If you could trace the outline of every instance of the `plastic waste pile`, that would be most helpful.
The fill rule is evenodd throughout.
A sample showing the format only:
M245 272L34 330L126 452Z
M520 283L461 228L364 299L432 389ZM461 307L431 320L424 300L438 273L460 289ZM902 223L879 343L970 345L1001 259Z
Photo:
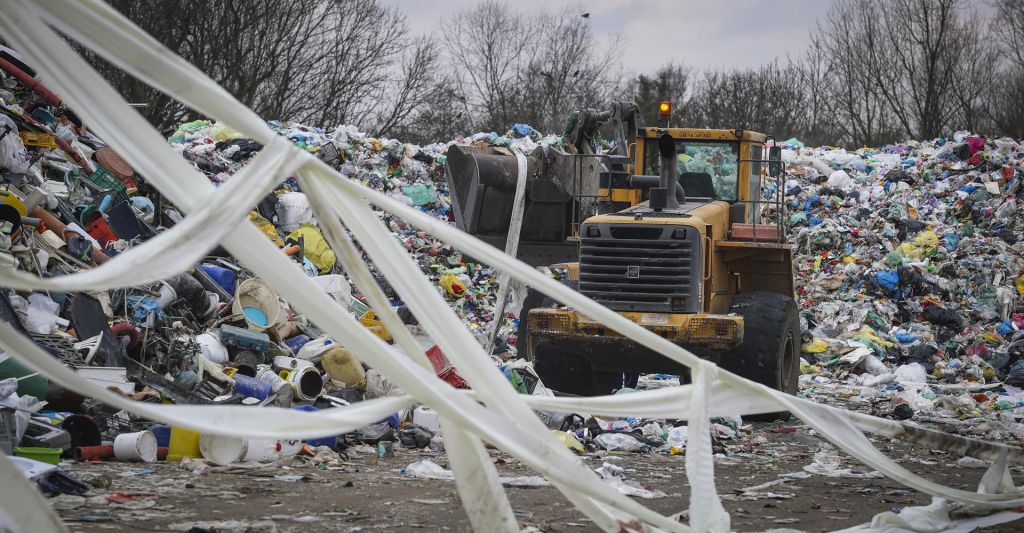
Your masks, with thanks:
M786 202L788 238L795 245L804 357L802 394L901 420L940 423L957 432L999 440L1024 439L1024 426L1016 421L1024 407L1024 263L1017 221L1024 145L1008 139L986 139L961 132L952 138L849 152L788 142L783 155L790 176L780 191L765 180L767 196L782 195ZM405 396L404 391L306 318L219 247L185 273L142 286L85 293L4 290L0 295L0 317L84 378L139 401L199 405L282 406L304 411L336 408L372 399ZM45 278L85 272L181 223L186 218L52 93L31 80L30 68L9 52L0 52L3 82L0 92L0 264ZM62 458L83 461L178 461L197 472L234 463L287 461L303 455L315 464L339 460L336 452L394 457L396 447L442 453L446 444L439 415L424 405L409 407L352 432L315 439L263 439L204 434L134 416L62 388L3 354L0 358L0 447L49 493L81 496L92 489L56 468ZM423 147L370 136L349 125L327 129L271 121L274 132L350 178L441 221L454 222L443 174L449 144L515 147L525 153L563 140L517 123L504 135L487 132ZM297 180L289 176L251 210L247 219L324 291L382 341L393 342L392 334L349 280ZM482 335L494 319L498 279L494 271L382 210L377 212L397 240L467 326ZM643 453L686 456L690 427L682 420L537 412L562 445L578 454L611 455ZM226 186L264 147L219 123L199 120L180 125L167 142L216 186ZM516 315L510 310L501 320L494 362L519 394L552 396L527 361L516 358ZM711 421L712 453L728 454L735 441L752 438L752 428L738 416ZM469 387L439 348L425 341L422 348L436 375L455 388ZM622 469L607 463L596 472L625 495L663 497L623 478ZM365 254L372 273L405 324L416 331L415 319ZM423 460L405 469L410 476L451 480L453 473ZM674 376L641 377L640 388L652 389L679 382ZM535 487L548 483L541 477L501 481Z
M0 290L0 318L26 335L81 377L139 401L199 405L283 406L301 410L329 409L373 398L400 396L405 393L290 307L275 291L218 247L187 272L148 285L87 293ZM0 264L44 278L82 273L151 239L184 220L184 216L52 93L33 79L34 72L12 50L3 49L0 78ZM0 352L0 448L35 478L60 475L52 466L63 459L142 461L204 459L214 464L278 460L299 454L314 456L322 449L339 450L355 444L381 444L380 455L388 456L391 442L414 448L443 447L437 419L404 410L354 433L304 441L229 439L154 423L68 391ZM357 179L447 221L449 214L447 192L438 185L435 169L444 163L444 144L419 147L368 137L347 126L330 131L274 123L276 131ZM352 288L294 179L289 179L254 208L249 218L328 295L343 305L371 332L389 343L392 335ZM458 253L390 218L390 226L467 321L483 324L493 306L493 272L463 260ZM182 124L169 141L214 183L223 185L263 147L207 120ZM468 388L439 348L422 347L439 375L455 387ZM482 133L463 142L512 143L510 139ZM534 132L534 138L519 136L513 142L530 150L540 139Z
M314 154L345 175L444 221L454 222L443 171L449 144L515 147L528 154L538 146L562 142L559 136L542 136L529 126L517 124L504 135L481 133L447 142L421 146L406 144L394 139L376 139L349 125L326 129L291 123L270 122L271 127L281 135ZM418 262L422 271L433 280L465 323L476 332L484 333L493 318L498 281L492 268L464 259L460 252L388 214L381 212L393 235ZM250 214L250 218L275 242L296 241L303 235L306 239L306 256L311 262L307 271L329 272L334 265L333 255L316 227L309 202L294 180L288 180ZM243 138L223 125L202 120L181 124L168 141L215 183L224 183L260 150L260 144ZM515 330L517 316L508 311L502 321L496 354L515 355L504 342ZM397 307L403 306L383 277L373 269L377 279Z
M1024 410L1024 342L1024 264L1019 217L1024 146L1012 139L988 139L960 131L951 138L848 151L829 148L806 148L793 139L782 152L790 175L782 192L787 204L789 237L796 249L794 266L802 309L803 353L804 393L849 399L850 406L894 418L947 423L951 430L998 439L1024 439L1024 427L1014 421Z

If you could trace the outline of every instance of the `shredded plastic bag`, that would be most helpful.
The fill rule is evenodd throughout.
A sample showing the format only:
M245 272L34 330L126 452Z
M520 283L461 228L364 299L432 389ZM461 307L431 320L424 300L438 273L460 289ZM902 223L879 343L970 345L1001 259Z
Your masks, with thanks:
M609 451L642 452L649 448L633 436L622 433L603 433L594 438L595 444Z
M812 341L807 343L802 346L802 351L805 353L821 353L825 352L828 348L828 344L824 341L815 337Z
M312 208L308 199L304 193L296 192L288 192L279 196L276 211L278 225L285 232L290 233L304 225L314 223L314 217Z
M553 433L557 439L567 446L566 447L578 454L584 454L585 450L582 444L574 434L570 432L554 430Z
M248 216L249 220L253 222L257 227L263 233L278 247L282 247L284 243L275 226L268 220L255 211L251 211Z
M634 496L646 499L655 499L667 496L663 491L655 489L650 489L632 481L628 481L624 479L624 469L607 462L595 471L603 480L621 493L628 496Z
M347 308L351 301L351 286L346 278L341 275L332 274L315 277L313 281L323 289L333 299Z
M422 206L434 203L438 200L437 192L432 185L420 184L414 184L402 188L402 192L411 200L413 205L418 206Z
M22 140L18 134L18 129L13 120L5 115L0 115L0 132L9 127L9 132L0 139L0 167L6 167L10 172L19 173L23 173L28 172L29 166L29 162L27 152Z

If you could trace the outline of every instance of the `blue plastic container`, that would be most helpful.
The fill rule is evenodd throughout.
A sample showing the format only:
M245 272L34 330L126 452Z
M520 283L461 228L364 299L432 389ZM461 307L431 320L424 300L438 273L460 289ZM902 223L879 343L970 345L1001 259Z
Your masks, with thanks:
M262 400L270 396L272 392L272 386L268 383L259 380L254 378L236 373L233 377L235 381L234 392Z
M326 446L332 449L337 449L337 439L336 435L331 437L328 437L316 439L306 439L303 441L311 447ZM319 410L316 407L308 405L293 406L293 409L310 412Z
M300 334L285 340L286 344L293 353L297 354L301 348L311 340L308 336Z
M231 270L221 267L213 265L202 265L199 267L229 294L233 295L235 291L236 281L236 274Z
M171 427L167 426L160 425L156 426L152 426L149 428L156 438L158 447L169 447Z

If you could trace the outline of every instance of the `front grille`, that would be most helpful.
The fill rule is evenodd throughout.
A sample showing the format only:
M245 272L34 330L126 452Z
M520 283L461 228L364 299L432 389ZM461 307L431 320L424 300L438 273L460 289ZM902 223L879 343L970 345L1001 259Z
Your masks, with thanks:
M699 310L699 294L702 266L699 234L692 228L684 228L685 238L671 238L674 231L678 232L681 226L651 226L628 224L593 224L599 228L600 236L581 238L579 292L611 309L619 311L668 312L695 312ZM583 229L582 235L593 234L593 230Z

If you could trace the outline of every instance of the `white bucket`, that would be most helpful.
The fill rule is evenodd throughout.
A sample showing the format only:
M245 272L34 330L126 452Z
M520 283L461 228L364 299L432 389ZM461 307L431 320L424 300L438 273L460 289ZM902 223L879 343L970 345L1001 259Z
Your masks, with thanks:
M152 432L147 430L139 432L121 434L116 436L113 443L114 455L118 460L153 462L157 460L158 446L156 438Z
M263 331L278 322L281 310L281 306L277 293L270 287L262 281L256 278L248 278L237 287L234 301L232 305L232 314L237 315L243 315L249 328L259 331ZM260 311L266 318L266 323L255 323L244 311L248 308L254 308Z
M293 457L301 452L303 447L303 441L299 440L281 440L278 455L280 459Z
M441 435L441 427L438 413L426 406L418 406L413 413L413 423L431 431L436 435Z
M160 281L161 286L159 291L160 295L157 300L157 304L161 309L165 309L177 299L177 294L174 288L166 282Z
M253 461L258 462L268 462L290 457L297 455L301 451L302 445L302 440L290 441L280 440L252 439L248 439L246 443L246 450L242 457L242 461L249 462Z
M326 335L309 341L301 347L296 355L297 359L309 361L319 361L323 354L332 349L339 347L339 345Z
M275 356L273 362L274 367L280 370L290 370L304 368L312 368L316 365L309 361L299 359L285 356Z
M203 434L200 438L199 444L199 448L202 455L207 461L219 466L228 465L240 461L247 451L247 441L240 438L216 435Z

